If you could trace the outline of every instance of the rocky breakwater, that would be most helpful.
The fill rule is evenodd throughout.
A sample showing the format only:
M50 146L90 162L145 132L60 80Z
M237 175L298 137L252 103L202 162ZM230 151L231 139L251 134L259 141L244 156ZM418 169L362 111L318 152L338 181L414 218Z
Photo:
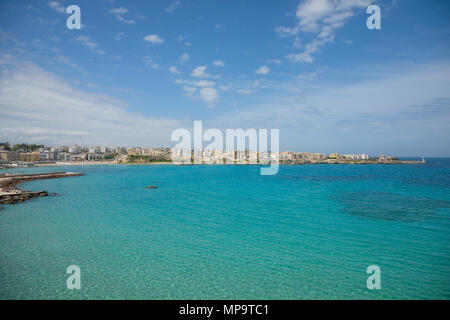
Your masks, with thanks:
M16 175L4 176L0 178L0 204L12 204L21 202L39 197L44 197L50 194L46 191L29 191L18 189L17 186L21 183L27 181L46 179L64 178L67 177L80 176L85 175L80 173L66 172L56 172L54 173L33 174L23 175Z

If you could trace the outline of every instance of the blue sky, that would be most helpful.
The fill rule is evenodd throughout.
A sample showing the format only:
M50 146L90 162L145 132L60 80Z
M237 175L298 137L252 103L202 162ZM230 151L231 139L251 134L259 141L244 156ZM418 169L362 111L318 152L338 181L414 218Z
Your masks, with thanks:
M172 1L142 1L98 0L94 1L4 1L0 2L0 140L52 144L88 144L160 146L171 145L170 134L176 128L192 128L194 120L203 120L205 128L279 128L281 149L294 151L387 154L403 156L450 156L450 18L449 1L377 1L355 0L239 1L188 0ZM67 30L65 7L76 3L81 9L81 30ZM381 9L381 30L369 30L366 26L368 4L378 4Z

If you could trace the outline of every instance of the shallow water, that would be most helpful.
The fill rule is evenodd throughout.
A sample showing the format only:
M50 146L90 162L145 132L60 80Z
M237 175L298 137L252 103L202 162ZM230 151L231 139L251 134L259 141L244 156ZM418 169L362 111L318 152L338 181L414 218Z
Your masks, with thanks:
M197 299L389 299L450 298L450 159L431 159L427 165L329 165L281 166L277 176L260 176L258 166L181 166L161 165L141 166L109 165L27 168L25 172L71 171L87 173L81 177L26 182L22 185L29 190L46 190L60 195L38 199L15 205L4 205L0 213L0 298L5 299ZM381 268L382 290L368 290L366 286L366 267L374 264ZM66 267L74 264L81 268L81 290L68 290L66 286ZM157 185L159 189L145 189L146 185Z

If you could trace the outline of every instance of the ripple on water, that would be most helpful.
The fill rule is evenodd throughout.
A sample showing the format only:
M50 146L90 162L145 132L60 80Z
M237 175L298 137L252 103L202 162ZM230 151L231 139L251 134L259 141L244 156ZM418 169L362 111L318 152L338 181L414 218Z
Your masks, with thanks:
M419 197L386 192L374 191L354 191L350 192L341 192L331 197L338 202L344 207L342 210L347 213L356 216L380 220L385 220L407 222L420 221L432 217L436 214L436 210L443 208L450 208L450 201Z

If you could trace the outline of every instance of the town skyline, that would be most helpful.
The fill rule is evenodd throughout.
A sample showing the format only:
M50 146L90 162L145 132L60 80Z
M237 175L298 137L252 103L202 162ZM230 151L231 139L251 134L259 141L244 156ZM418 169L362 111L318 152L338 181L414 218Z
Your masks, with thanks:
M179 150L169 147L141 147L135 146L131 147L119 146L83 146L79 145L67 146L28 145L24 143L20 144L11 145L8 142L4 143L0 143L0 161L26 161L31 162L54 161L62 161L71 162L105 160L123 162L127 162L129 157L146 157L147 160L160 160L167 161L172 160L171 156L174 151L183 153L183 150ZM188 150L189 156L193 161L197 157L204 159L223 159L230 158L237 159L241 153L247 161L252 158L257 159L264 154L271 154L276 156L278 160L295 161L321 161L327 159L332 159L365 161L376 158L381 159L398 159L398 157L389 156L382 154L377 157L366 153L344 154L336 152L328 154L318 152L314 152L283 150L277 152L269 150L263 152L246 148L243 150L236 148L230 149L226 149L202 148L201 150L193 148ZM205 160L207 163L211 160Z
M76 153L120 153L116 151L121 149L123 154L127 153L130 150L141 150L141 154L145 154L144 149L149 150L173 150L174 145L158 146L127 145L109 144L85 145L76 143L64 145L65 144L47 145L42 143L30 144L25 142L17 143L11 143L8 141L0 142L0 151L6 151L5 144L10 145L8 150L12 150L15 145L17 150L20 150L24 152L28 149L28 152L41 149L54 149L60 152ZM376 157L387 154L386 152L377 153L371 152L342 152L338 150L334 150L330 152L314 151L308 150L281 149L277 152L279 154L288 152L301 154L304 153L309 154L338 155L342 156L357 155L366 155L372 157ZM239 151L236 144L235 144L233 149L221 148L223 149L201 147L203 151L220 151L224 152L231 151ZM397 158L413 158L432 157L424 155L403 155L393 154L391 155ZM255 150L246 147L243 151L259 152L259 150ZM21 149L20 146L29 146ZM196 150L193 146L190 150ZM208 143L204 143L204 145L208 145ZM33 145L33 149L29 148ZM69 150L77 150L74 152Z

